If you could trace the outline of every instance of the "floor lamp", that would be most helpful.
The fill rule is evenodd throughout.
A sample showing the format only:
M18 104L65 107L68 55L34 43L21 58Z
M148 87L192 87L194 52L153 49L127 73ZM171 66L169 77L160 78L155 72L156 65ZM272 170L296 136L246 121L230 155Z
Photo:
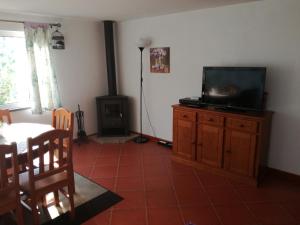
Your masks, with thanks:
M143 107L142 103L143 93L143 51L146 47L150 46L151 42L149 39L141 38L138 44L138 47L140 51L140 129L139 136L134 139L135 142L140 144L148 142L149 139L144 136L143 137L142 128L142 111Z

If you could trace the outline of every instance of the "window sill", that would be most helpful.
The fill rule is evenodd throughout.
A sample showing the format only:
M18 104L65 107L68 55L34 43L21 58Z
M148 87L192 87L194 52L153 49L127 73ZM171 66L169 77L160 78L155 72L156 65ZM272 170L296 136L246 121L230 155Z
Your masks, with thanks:
M10 108L9 111L13 112L17 111L21 111L30 109L32 107L12 107L14 108Z
M32 108L27 105L29 104L15 103L13 104L0 105L0 109L7 109L12 112L17 111L26 110Z

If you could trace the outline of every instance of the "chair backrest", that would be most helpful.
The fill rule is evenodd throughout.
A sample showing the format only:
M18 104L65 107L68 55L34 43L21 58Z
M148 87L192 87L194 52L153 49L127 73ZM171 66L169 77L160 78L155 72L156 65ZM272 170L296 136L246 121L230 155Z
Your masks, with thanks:
M12 143L11 145L0 145L0 196L6 196L6 193L8 193L15 189L17 195L18 193L19 195L19 181L17 157L17 147L16 143Z
M62 108L57 108L59 109L54 109L52 112L52 126L57 129L62 129L70 131L72 135L71 139L72 141L74 126L74 113L67 110L68 109Z
M72 130L73 130L74 122L74 113L67 110L68 109L62 108L57 108L59 109L54 109L52 112L52 126L57 129Z
M35 182L40 180L66 171L66 172L70 173L72 170L72 145L65 146L63 145L64 141L70 141L71 135L69 131L60 129L56 129L44 133L34 138L28 138L28 153L29 175L29 184L31 189L34 190L35 186ZM37 156L39 159L39 169L36 171L34 166L33 161ZM49 161L45 162L44 156L48 151Z
M0 121L3 122L8 122L6 123L10 124L12 123L11 114L9 110L7 109L0 109Z

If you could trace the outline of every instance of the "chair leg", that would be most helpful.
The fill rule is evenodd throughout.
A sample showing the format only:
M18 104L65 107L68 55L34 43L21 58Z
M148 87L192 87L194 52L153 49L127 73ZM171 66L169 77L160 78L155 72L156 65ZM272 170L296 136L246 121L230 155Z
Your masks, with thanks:
M20 225L24 225L23 212L21 204L19 204L18 206L17 204L16 211L16 216L17 224Z
M57 190L53 192L54 194L55 205L58 206L59 206L59 201L60 203L59 198L59 194L58 190Z
M71 174L71 191L74 195L75 191L75 181L74 176L74 172L72 169Z
M41 199L43 207L47 208L47 205L46 196L43 196Z
M33 225L39 225L39 216L37 208L37 203L36 199L32 198L31 200L31 204L29 205L31 205L32 215L33 221Z
M74 201L74 194L72 184L69 184L68 187L69 200L70 206L70 215L72 220L74 220L75 216L75 212Z

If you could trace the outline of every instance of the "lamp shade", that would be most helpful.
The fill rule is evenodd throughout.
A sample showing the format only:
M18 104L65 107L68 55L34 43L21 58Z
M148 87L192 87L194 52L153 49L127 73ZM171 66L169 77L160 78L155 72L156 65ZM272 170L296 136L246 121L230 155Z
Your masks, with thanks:
M151 44L151 39L149 38L140 38L137 43L137 47L140 47L138 48L143 47L141 48L149 47Z

